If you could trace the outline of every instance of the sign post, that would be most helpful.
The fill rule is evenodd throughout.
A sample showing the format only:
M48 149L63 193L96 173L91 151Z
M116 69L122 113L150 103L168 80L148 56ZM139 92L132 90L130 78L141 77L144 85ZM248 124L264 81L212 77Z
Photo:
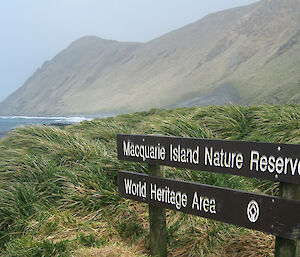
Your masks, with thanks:
M149 176L120 170L118 177L119 191L121 196L135 200L149 203L150 227L150 235L151 255L166 256L166 225L164 208L171 209L195 215L245 227L273 234L277 236L276 240L275 257L296 257L298 253L298 243L300 235L300 145L268 143L187 138L147 135L134 135L118 134L117 139L118 159L122 160L149 163ZM280 197L248 193L242 191L222 188L182 181L172 180L163 178L160 165L198 170L249 177L253 177L280 182Z
M283 238L278 236L276 237L275 248L275 257L296 256L298 256L299 252L298 247L298 242L294 240ZM280 187L279 196L285 199L296 200L300 201L300 186L298 185L280 182ZM299 232L300 228L299 227L294 229ZM297 233L297 231L294 232Z
M166 218L166 210L163 208L158 207L150 204L149 207L149 212L150 234L150 252L151 256L166 257L167 255L167 241ZM151 165L150 163L149 168L149 175L151 175L157 177L164 177L163 170L162 166L156 165Z

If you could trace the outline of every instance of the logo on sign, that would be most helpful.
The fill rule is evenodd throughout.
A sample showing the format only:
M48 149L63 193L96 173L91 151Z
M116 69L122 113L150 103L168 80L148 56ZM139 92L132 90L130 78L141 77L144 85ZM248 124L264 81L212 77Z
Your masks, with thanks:
M258 220L259 216L259 207L258 203L254 200L251 200L248 204L247 211L247 215L250 222L254 223Z

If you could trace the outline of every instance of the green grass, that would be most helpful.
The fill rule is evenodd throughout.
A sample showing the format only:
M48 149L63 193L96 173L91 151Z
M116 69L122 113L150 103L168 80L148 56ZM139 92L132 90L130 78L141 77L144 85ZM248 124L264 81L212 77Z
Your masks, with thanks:
M125 114L110 118L87 121L63 128L47 126L27 126L11 131L8 136L0 140L0 256L68 256L94 249L105 250L116 247L130 247L126 251L135 251L135 255L147 253L149 244L149 231L146 205L123 199L118 196L117 184L117 170L124 170L146 172L146 164L118 161L116 149L116 135L120 133L143 134L160 134L173 136L288 143L300 144L300 105L270 106L256 106L244 107L235 105L200 108L183 108L167 110L153 109L147 112ZM245 229L176 212L168 211L168 222L169 252L175 255L184 254L194 256L206 256L210 253L220 256L228 254L234 255L234 249L249 253L250 249L245 246L245 240L236 239L242 237L251 240L250 244L257 256L271 256L273 249L273 238L262 233L255 233ZM169 168L165 169L167 177L182 179L230 188L274 194L278 194L278 184L255 179L182 169Z

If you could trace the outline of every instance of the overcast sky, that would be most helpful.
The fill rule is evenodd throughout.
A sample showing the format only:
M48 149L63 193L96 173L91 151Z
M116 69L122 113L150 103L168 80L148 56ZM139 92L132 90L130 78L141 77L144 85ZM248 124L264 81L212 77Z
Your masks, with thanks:
M123 41L132 41L145 42L197 20L210 13L238 6L251 4L258 0L129 0L28 0L24 1L16 0L0 0L0 77L0 102L22 85L44 61L52 59L55 55L75 40L86 35L92 35L107 39Z

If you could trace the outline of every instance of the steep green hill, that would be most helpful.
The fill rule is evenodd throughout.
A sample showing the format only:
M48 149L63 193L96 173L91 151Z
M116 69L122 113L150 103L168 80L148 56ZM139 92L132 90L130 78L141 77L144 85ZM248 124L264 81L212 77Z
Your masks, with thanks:
M96 37L85 37L76 41L45 64L28 79L22 87L0 104L0 115L61 115L115 113L127 112L173 106L211 105L231 103L240 104L265 104L300 103L300 0L262 0L254 4L227 10L211 14L196 22L145 43L127 43L101 39Z
M120 115L112 118L97 119L61 128L50 126L34 126L22 127L10 132L7 137L0 139L0 256L96 256L147 256L149 244L147 210L147 205L119 198L116 185L117 170L145 172L145 164L118 161L116 154L116 137L117 133L148 134L159 134L189 137L288 143L300 144L300 105L246 107L233 105L201 108L196 107L165 110L153 109L147 112ZM168 228L169 252L175 256L181 255L212 256L272 256L274 244L274 237L269 235L177 212L168 211L167 224ZM182 169L166 168L166 176L176 178L249 191L277 194L278 185L274 183L248 178Z

